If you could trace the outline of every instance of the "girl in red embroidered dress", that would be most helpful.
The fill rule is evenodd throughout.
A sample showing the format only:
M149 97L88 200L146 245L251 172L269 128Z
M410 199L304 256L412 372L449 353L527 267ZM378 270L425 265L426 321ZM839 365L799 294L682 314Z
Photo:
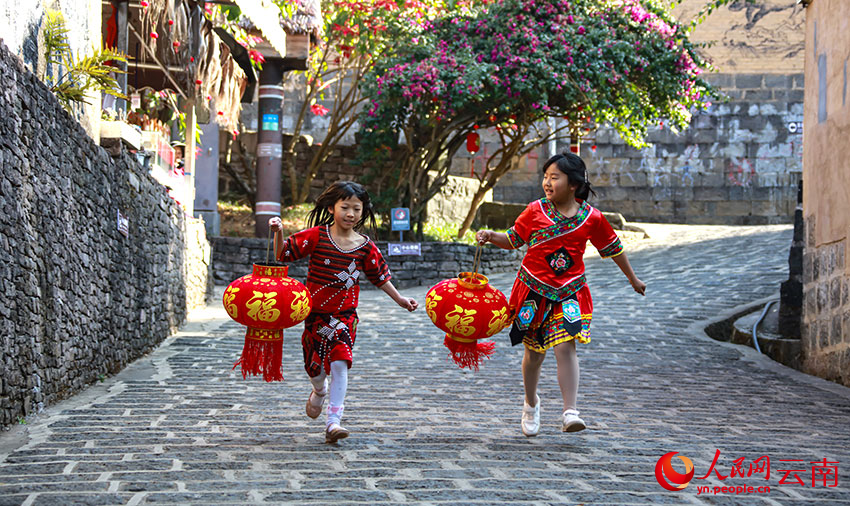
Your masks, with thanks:
M509 303L514 318L510 336L513 345L523 343L525 347L522 368L525 396L521 427L525 436L535 436L539 430L539 399L537 389L542 362L548 349L552 347L557 361L557 375L564 406L562 430L570 433L586 428L576 409L579 370L575 341L590 343L590 326L592 314L592 299L585 279L583 257L588 240L596 247L603 258L613 258L637 293L644 294L646 286L634 273L618 237L602 213L585 202L591 191L584 161L575 154L565 153L551 157L544 165L543 189L546 197L529 204L506 234L481 229L476 236L480 243L490 242L504 249L515 249L527 244L528 248L513 286Z
M310 290L313 306L311 313L305 321L305 328L302 338L305 368L313 386L306 405L306 413L312 418L317 418L321 413L324 398L329 395L329 405L327 410L326 441L331 443L348 436L348 431L340 425L347 386L347 376L353 360L352 349L355 341L358 318L356 312L359 296L359 279L361 275L388 294L399 306L413 312L419 305L414 299L402 296L390 282L391 274L377 246L366 236L357 232L368 220L375 230L375 221L368 193L357 183L345 181L332 184L318 198L315 207L309 217L310 228L294 234L282 242L280 232L282 225L279 217L274 217L268 222L275 235L275 255L280 261L287 262L310 256L306 286ZM327 380L328 373L331 378L329 386Z

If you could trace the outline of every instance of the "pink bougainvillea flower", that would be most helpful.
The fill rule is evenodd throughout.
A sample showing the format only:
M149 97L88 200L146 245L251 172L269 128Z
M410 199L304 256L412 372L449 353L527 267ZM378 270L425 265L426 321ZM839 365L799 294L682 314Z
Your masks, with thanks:
M578 34L581 35L585 34L585 28L582 26L580 26L577 31Z
M158 34L154 31L150 32L150 37L154 39L156 39L158 38Z
M322 116L326 115L329 111L329 109L319 104L313 104L310 109L312 113L318 115L318 116Z
M249 50L248 52L251 60L258 63L262 63L266 61L264 57L259 51L255 50Z
M149 6L149 2L142 0L141 2L140 0L140 5L144 8L145 8Z

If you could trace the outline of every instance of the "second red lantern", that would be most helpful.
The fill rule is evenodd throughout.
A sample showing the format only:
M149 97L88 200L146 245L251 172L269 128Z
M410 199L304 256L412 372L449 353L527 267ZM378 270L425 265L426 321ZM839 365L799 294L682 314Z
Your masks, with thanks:
M507 300L502 292L489 285L487 277L481 274L467 272L458 274L458 278L444 280L430 289L426 297L426 312L436 326L446 332L444 343L451 353L453 361L462 368L478 369L481 360L493 354L495 345L491 342L481 342L477 341L495 335L510 323Z

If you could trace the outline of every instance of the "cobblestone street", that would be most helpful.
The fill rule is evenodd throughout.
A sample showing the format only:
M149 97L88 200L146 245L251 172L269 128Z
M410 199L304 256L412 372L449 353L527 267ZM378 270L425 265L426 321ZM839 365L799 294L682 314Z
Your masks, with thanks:
M246 380L230 368L242 349L244 328L228 319L218 300L152 353L118 374L0 436L0 506L64 504L397 504L402 503L507 504L850 504L850 390L785 368L747 348L711 340L702 331L708 322L732 315L740 307L778 294L779 283L787 278L790 226L745 227L650 225L651 238L626 249L637 274L648 286L646 298L635 294L613 262L600 260L590 245L587 275L595 302L591 344L579 346L581 377L579 407L589 429L568 435L560 431L561 404L552 356L545 361L540 386L542 425L539 437L525 438L519 430L522 404L521 347L510 348L507 331L495 336L496 354L477 372L462 371L448 360L442 336L422 308L410 315L377 290L362 291L354 366L350 375L344 422L352 436L336 445L324 445L323 421L306 418L304 404L311 387L302 368L299 327L285 332L283 383L268 384L257 378ZM694 479L684 491L665 491L656 480L655 467L661 455L674 451L694 462L695 478L706 476L718 449L721 453L708 479ZM767 455L770 475L729 476L738 458L745 474L754 460ZM826 487L822 478L812 487L813 465L837 467L837 487ZM714 486L771 487L766 493L713 492ZM508 294L514 274L493 275L491 283ZM427 287L402 290L423 304Z

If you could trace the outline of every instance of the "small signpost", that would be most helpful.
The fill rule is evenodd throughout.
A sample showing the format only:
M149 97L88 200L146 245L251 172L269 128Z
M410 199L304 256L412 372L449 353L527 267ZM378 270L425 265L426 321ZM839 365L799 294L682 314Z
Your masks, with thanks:
M128 217L125 217L121 212L119 208L117 211L117 229L124 237L128 237L129 229L129 221Z
M389 243L388 248L389 248L388 255L421 255L421 247L420 243L403 243L403 232L410 229L410 223L409 208L391 208L391 231L399 231L400 235L400 243Z

